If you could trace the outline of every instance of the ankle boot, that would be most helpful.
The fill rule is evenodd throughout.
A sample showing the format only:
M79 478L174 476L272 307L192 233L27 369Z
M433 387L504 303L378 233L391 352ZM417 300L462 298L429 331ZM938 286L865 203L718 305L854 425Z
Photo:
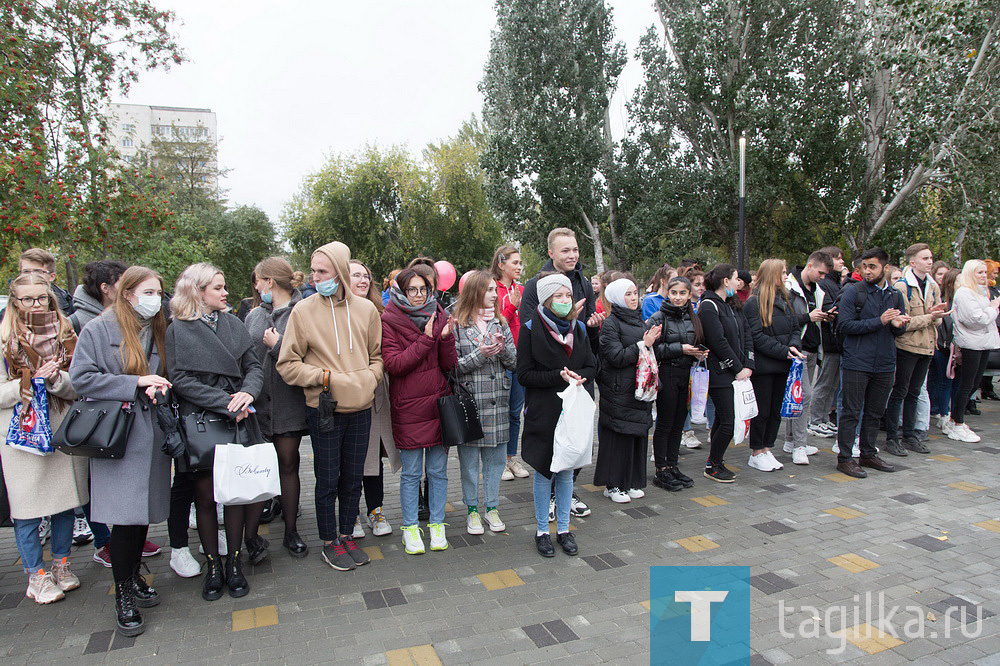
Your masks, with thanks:
M156 590L148 585L140 572L140 567L145 566L145 564L141 562L136 564L131 580L133 595L136 606L143 608L153 607L160 603L160 598Z
M116 597L115 604L117 624L117 629L120 634L127 637L134 637L144 632L144 622L136 606L133 591L133 582L131 578L125 581L115 583L115 589Z
M241 551L237 551L230 553L225 562L225 577L230 596L237 598L242 597L248 594L250 590L249 584L242 571Z
M222 597L224 581L222 566L218 555L206 555L207 560L206 567L206 574L203 583L203 588L202 595L205 600L214 601Z

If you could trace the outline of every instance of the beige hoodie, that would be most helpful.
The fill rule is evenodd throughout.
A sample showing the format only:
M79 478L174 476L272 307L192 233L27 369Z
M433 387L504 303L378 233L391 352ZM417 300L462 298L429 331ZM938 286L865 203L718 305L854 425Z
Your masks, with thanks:
M332 242L317 249L314 253L322 253L329 258L335 268L340 286L333 297L324 297L318 293L298 303L291 312L283 338L276 369L287 383L305 388L306 405L316 408L321 390L323 370L331 370L331 392L339 413L353 413L372 407L375 388L383 378L383 363L381 355L382 327L378 311L369 300L354 296L349 289L349 248L341 242Z

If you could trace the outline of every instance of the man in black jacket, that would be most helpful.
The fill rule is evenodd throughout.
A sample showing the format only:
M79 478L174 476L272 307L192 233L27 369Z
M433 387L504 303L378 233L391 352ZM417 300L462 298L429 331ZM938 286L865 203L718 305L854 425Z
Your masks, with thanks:
M865 478L867 474L862 466L891 473L896 469L878 457L875 445L880 421L885 411L894 380L896 357L895 338L904 332L909 319L905 312L901 294L888 283L886 267L889 259L885 251L875 246L861 256L861 273L863 281L844 289L838 314L838 326L844 337L841 362L842 374L843 409L838 428L838 471L856 478ZM859 417L861 421L859 462L854 460L852 453Z
M47 251L39 248L30 248L22 253L19 258L19 272L23 274L28 273L34 273L47 280L56 298L60 310L68 317L76 311L70 293L55 284L56 274L56 262L54 256Z
M836 435L837 427L829 418L840 383L840 370L841 350L839 342L834 330L835 318L821 322L821 330L822 352L819 372L815 382L810 423L807 431L818 435L821 430L830 435ZM819 250L832 258L832 269L819 283L820 288L825 292L828 309L833 307L840 295L842 278L841 274L844 264L842 249L834 246L828 246Z

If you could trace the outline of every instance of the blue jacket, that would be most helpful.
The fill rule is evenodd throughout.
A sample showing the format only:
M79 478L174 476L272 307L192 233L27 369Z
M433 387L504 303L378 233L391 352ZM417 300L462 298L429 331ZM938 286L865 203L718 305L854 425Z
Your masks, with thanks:
M898 328L889 323L883 325L879 317L887 310L895 308L905 312L905 305L899 291L888 285L884 288L864 281L844 287L839 307L838 324L845 337L842 350L841 367L847 370L878 373L894 372L896 367L896 351L895 338L905 332L905 326ZM856 312L857 293L859 289L866 289L867 295L860 312Z
M648 320L653 314L659 311L665 298L657 292L653 292L645 295L642 302L642 315L644 320Z

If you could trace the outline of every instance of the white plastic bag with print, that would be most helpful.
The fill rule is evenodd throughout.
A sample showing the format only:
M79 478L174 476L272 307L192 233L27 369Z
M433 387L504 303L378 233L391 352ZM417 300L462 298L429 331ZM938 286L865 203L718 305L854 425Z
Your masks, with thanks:
M556 425L553 442L553 453L550 471L556 473L566 470L577 469L591 464L593 447L595 404L594 400L582 386L573 381L567 388L557 394L562 400L562 410Z
M749 436L750 420L758 415L758 408L753 387L749 379L733 381L735 419L733 440L735 444L740 444Z
M225 505L235 505L256 503L280 495L280 483L276 450L273 444L266 442L249 446L238 444L216 445L213 470L215 502Z

